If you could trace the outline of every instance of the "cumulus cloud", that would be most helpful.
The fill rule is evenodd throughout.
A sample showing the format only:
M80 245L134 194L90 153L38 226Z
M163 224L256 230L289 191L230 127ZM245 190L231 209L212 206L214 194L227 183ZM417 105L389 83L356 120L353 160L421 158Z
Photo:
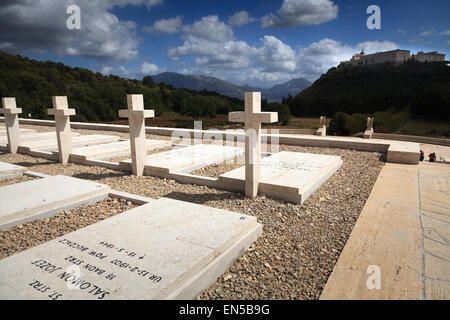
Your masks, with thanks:
M177 16L177 17L169 19L162 19L155 22L152 26L144 27L143 30L149 33L158 34L172 34L177 33L181 31L183 17L181 16Z
M389 41L368 41L360 43L355 47L359 50L362 50L363 48L366 53L373 53L377 52L388 51L398 49L398 45L396 43Z
M173 48L169 48L168 53L169 59L178 60L180 56L194 56L196 64L206 69L214 68L219 69L231 69L244 68L248 66L250 61L248 55L252 53L254 49L243 41L235 41L233 38L233 32L231 27L220 21L217 16L207 16L191 25L186 26L182 28L184 41L183 45Z
M184 26L183 31L187 34L195 36L215 42L219 42L230 41L233 37L233 32L230 26L220 21L217 15L211 15L202 18L198 21L191 25Z
M444 35L450 35L450 28L449 30L443 31L438 34L442 35L446 36Z
M229 17L228 21L226 22L231 25L240 26L251 23L252 22L256 20L255 18L249 16L248 12L244 10L242 10Z
M404 36L407 32L405 30L401 29L397 29L397 32L398 36Z
M177 47L169 48L168 55L170 59L178 60L182 57L191 57L195 63L179 67L182 72L188 74L202 74L216 77L239 83L250 83L263 87L282 82L298 77L303 77L313 81L330 68L337 65L342 61L350 59L352 55L363 48L368 52L391 50L397 48L396 44L390 41L369 41L360 43L353 47L332 39L323 39L304 48L293 48L271 34L263 36L258 43L252 46L245 42L236 40L230 27L219 20L217 16L209 16L203 18L192 25L183 27L183 44ZM217 36L211 38L212 34Z
M141 65L140 72L141 74L148 75L153 75L161 72L161 69L156 65L152 63L145 62Z
M138 46L139 42L135 32L136 26L134 22L121 20L110 11L114 6L136 5L144 5L148 8L162 3L162 0L123 0L99 1L79 0L76 4L80 7L81 19L81 30L69 30L66 25L66 20L69 16L66 12L66 8L74 2L70 0L21 0L19 1L3 1L0 7L0 47L7 47L9 51L18 53L51 51L60 55L78 55L103 61L112 60L129 60L138 57Z
M424 31L419 34L418 36L423 37L427 37L433 34L433 31L427 30L429 31Z
M309 80L314 80L319 76L330 68L338 65L341 61L348 60L355 53L355 49L336 40L326 38L317 42L311 43L308 47L299 49L299 53L297 57L298 70L303 76Z
M159 67L155 64L147 62L143 62L139 67L128 68L122 65L118 66L105 65L97 66L96 69L100 72L105 75L113 74L124 78L135 79L141 79L145 76L150 75L154 75L166 71L166 69Z
M180 56L197 56L195 62L200 65L204 66L208 65L220 68L246 68L249 64L249 60L247 56L253 50L245 41L233 41L231 40L222 42L212 41L208 39L192 35L188 35L183 44L183 45L176 48L169 48L169 58L176 59Z
M272 13L261 18L262 23L262 27L269 27L276 28L291 27L301 25L316 25L335 19L338 15L338 6L334 4L332 0L284 0L281 7L278 11L278 16Z
M281 72L285 71L290 72L294 71L296 68L296 54L294 50L289 46L285 44L280 40L273 36L269 36L265 35L261 40L262 46L256 50L256 60L259 65L263 66L263 72Z

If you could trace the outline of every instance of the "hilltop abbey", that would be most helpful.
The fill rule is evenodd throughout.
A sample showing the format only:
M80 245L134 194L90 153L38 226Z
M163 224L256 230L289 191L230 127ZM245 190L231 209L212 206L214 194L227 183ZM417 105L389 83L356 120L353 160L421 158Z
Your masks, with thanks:
M362 65L369 65L385 63L392 64L401 64L407 62L408 60L412 60L420 62L434 62L445 61L445 54L441 54L436 51L424 53L425 52L420 51L416 54L411 55L409 50L403 50L398 49L390 51L383 52L379 52L372 54L365 54L364 50L361 51L361 53L353 55L351 59L347 61L342 61L341 64Z

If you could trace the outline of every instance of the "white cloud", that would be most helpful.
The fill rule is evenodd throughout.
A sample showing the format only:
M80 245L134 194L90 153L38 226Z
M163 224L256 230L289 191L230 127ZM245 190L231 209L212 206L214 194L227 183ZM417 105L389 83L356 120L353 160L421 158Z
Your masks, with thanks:
M290 27L301 25L316 25L335 19L338 15L338 6L334 4L332 0L284 0L281 7L278 11L279 17L271 13L271 14L265 16L261 19L262 23L262 27L271 27L275 28Z
M141 67L140 69L140 73L146 75L153 75L158 73L161 72L160 68L158 68L158 66L154 64L146 62L144 62Z
M228 24L232 25L241 26L252 22L256 20L255 18L249 16L248 12L244 10L242 10L229 17L228 22Z
M425 31L421 32L418 36L422 37L426 37L432 35L433 33L433 31L432 31L428 30L430 31Z
M181 16L177 16L176 18L168 19L162 19L155 22L152 26L144 27L143 30L149 33L158 34L173 34L181 31L183 17Z
M389 41L381 41L383 42L377 41L368 41L360 43L355 47L359 50L359 51L363 49L367 53L373 53L377 52L388 51L398 49L398 45L396 43Z
M401 29L397 29L397 34L400 36L404 36L407 32L405 30Z
M449 46L450 44L450 40L447 40L446 42Z
M129 60L137 57L139 41L135 31L137 25L133 22L121 20L110 11L116 6L135 5L144 5L148 8L162 3L162 0L123 0L101 1L79 0L75 3L80 7L81 21L81 30L69 30L66 26L66 20L68 16L66 9L68 5L73 4L72 0L24 0L17 2L8 2L0 4L0 46L10 43L10 50L18 53L29 52L42 52L51 51L60 55L78 55L103 61L112 60Z
M187 34L192 35L209 40L215 42L219 42L230 41L233 37L233 32L231 27L220 21L217 15L211 15L205 17L191 25L184 26L183 31Z
M450 35L450 28L449 30L443 31L440 33L438 34L443 35L445 36L446 35Z
M141 79L145 76L150 75L154 75L166 71L166 68L161 68L156 65L152 63L147 62L143 62L140 67L128 68L122 65L118 66L104 65L98 66L94 69L101 71L100 72L105 75L113 74L124 78L135 79Z
M249 62L247 55L254 50L244 41L231 41L218 42L203 38L191 35L188 35L183 44L183 45L176 48L169 48L169 58L176 59L180 56L197 56L196 63L203 66L210 65L219 68L243 68L249 66Z
M205 70L216 69L232 69L245 68L249 65L250 61L248 57L254 50L246 42L233 40L233 32L231 27L220 21L217 16L207 16L191 25L182 28L184 33L182 37L184 41L183 45L173 48L169 48L168 53L169 59L178 60L180 56L193 56L197 65Z
M325 38L317 42L311 43L308 47L299 49L299 53L297 57L298 66L298 70L303 76L309 80L314 80L330 68L338 65L342 61L350 59L356 50L348 45L342 44L342 42L327 38Z
M266 36L261 39L262 45L261 47L257 49L256 58L257 63L262 66L264 72L281 72L285 71L290 72L294 71L296 68L296 54L294 50L289 46L285 44L274 36Z

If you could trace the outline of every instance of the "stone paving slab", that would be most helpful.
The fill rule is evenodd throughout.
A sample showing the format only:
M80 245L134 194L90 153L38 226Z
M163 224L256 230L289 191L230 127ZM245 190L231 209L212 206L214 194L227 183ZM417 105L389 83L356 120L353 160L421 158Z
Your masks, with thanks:
M420 191L421 213L421 222L423 230L424 272L424 299L450 299L450 167L444 164L430 163L425 162L420 165L419 174Z
M119 156L125 154L129 154L131 149L129 140L125 140L123 141L94 145L83 147L73 148L71 155L72 157L84 160L89 159L102 158L115 156ZM149 150L171 146L172 144L170 140L146 139L146 145Z
M302 203L337 171L343 163L340 156L334 156L283 151L261 159L261 175L259 188L259 192L298 203ZM245 179L245 166L232 170L220 176L220 182L226 184L233 186L239 191L243 190Z
M27 168L20 166L8 163L2 162L0 162L0 179L3 179L21 175L26 171L27 171Z
M412 166L396 164L385 164L377 181L345 246L321 295L320 299L388 299L392 300L405 299L450 299L450 167L442 164L422 162L419 166ZM368 271L368 266L375 266L379 268L380 289L374 288L367 285L374 273Z
M420 236L418 166L408 166L392 164L386 164L383 168L348 240L319 299L420 299L422 293L421 282L421 271L422 261ZM367 272L371 265L379 269L380 289L367 286L367 282L372 273ZM403 191L406 186L410 189L406 199L401 194L397 197L393 196Z
M256 217L248 216L210 207L164 198L146 204L4 259L0 261L0 299L92 299L96 300L113 299L191 299L215 281L235 259L239 257L261 233L261 225L257 223Z
M0 187L0 230L8 229L13 226L37 219L54 215L61 211L66 210L87 202L98 200L107 196L110 190L108 186L80 179L58 175L11 185Z
M79 146L97 144L119 141L121 139L117 136L115 136L96 134L90 135L84 135L76 136L72 138L72 146ZM19 150L30 151L36 150L54 151L58 149L57 140L55 136L55 139L50 139L35 141L21 142L19 146Z
M196 145L190 146L159 153L147 156L146 164L143 172L147 175L155 173L167 173L184 170L191 168L202 167L211 163L218 162L244 154L244 148L209 144L198 144ZM119 164L122 169L130 170L131 166L131 158L120 162Z

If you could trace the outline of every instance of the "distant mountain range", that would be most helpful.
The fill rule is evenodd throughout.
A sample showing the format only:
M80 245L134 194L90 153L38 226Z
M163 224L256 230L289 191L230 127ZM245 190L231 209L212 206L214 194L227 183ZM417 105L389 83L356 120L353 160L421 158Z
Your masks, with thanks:
M214 91L221 94L236 98L243 99L245 91L262 91L262 97L270 101L281 101L283 97L287 97L290 93L293 97L312 84L304 78L293 79L285 83L276 85L268 89L253 87L246 85L238 85L212 77L197 75L186 75L170 72L165 72L151 77L157 83L163 83L171 85L176 88L185 88L193 90L201 90L205 89L209 91Z

